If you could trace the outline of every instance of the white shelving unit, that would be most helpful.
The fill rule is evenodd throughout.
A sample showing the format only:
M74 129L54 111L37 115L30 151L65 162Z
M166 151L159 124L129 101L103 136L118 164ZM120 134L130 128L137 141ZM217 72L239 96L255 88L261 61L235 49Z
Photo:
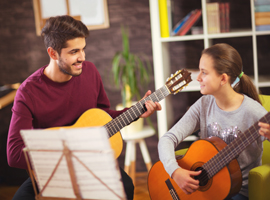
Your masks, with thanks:
M232 31L227 33L213 34L207 34L207 23L206 4L209 0L201 0L202 10L202 16L203 28L204 34L196 35L192 35L178 36L163 38L160 36L160 32L159 9L158 0L149 0L150 11L150 15L152 38L153 60L155 81L155 85L156 89L160 88L165 84L167 77L169 77L172 72L170 72L170 59L169 50L168 46L170 42L185 41L199 40L203 40L205 49L212 45L212 40L217 39L224 38L251 37L252 39L253 58L254 74L251 78L252 78L257 89L261 87L270 87L270 76L259 76L258 72L257 49L257 36L266 35L270 35L270 31L256 31L254 11L254 0L250 0L251 12L251 29L239 30L230 30ZM165 98L165 100L161 101L162 110L157 113L158 126L159 138L168 131L168 125L174 120L169 117L173 115L170 112L171 108L168 103ZM182 92L196 91L200 91L199 84L196 80L197 75L195 73L191 75L193 80Z

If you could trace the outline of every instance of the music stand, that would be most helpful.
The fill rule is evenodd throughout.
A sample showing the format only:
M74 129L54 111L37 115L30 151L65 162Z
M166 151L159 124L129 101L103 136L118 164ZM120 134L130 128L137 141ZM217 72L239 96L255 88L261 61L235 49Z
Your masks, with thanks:
M117 199L124 200L125 196L121 180L120 172L114 157L114 153L110 146L105 128L101 127L94 128L80 128L72 129L50 130L22 130L21 134L25 144L24 152L31 180L37 200L53 200L76 199L80 200L101 199ZM39 194L35 182L36 181L40 192Z

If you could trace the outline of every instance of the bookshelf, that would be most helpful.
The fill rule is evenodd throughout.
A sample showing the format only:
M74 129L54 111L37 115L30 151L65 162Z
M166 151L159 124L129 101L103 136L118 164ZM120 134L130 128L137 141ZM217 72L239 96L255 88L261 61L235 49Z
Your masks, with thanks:
M156 89L162 87L166 81L166 78L175 72L171 70L170 63L171 62L170 55L170 49L169 47L170 43L180 42L201 41L203 44L203 48L207 48L213 44L220 42L225 42L229 39L240 40L243 38L248 39L250 44L250 51L252 55L252 61L250 64L250 69L246 70L250 73L247 73L252 79L257 89L264 89L270 87L270 72L265 74L265 69L260 71L261 62L267 63L269 55L265 53L263 58L258 52L259 51L257 41L262 39L259 37L266 37L266 41L270 39L270 31L256 31L254 8L254 0L250 0L249 4L251 13L250 14L250 21L251 27L239 29L231 29L230 32L214 34L207 34L207 23L206 4L214 1L205 0L201 0L203 34L195 35L176 36L168 37L161 37L160 34L159 7L158 0L149 0L150 14L152 40L153 58L155 85ZM169 99L165 99L161 102L162 110L157 113L157 120L159 136L160 137L167 132L174 120L171 113L173 109ZM197 73L193 71L192 76L193 81L181 92L195 92L200 90L198 81L196 81ZM186 66L182 66L180 67L190 69ZM235 1L229 1L232 5ZM244 60L243 55L240 54L243 60ZM259 62L258 61L258 56L260 55ZM243 9L240 6L239 9Z

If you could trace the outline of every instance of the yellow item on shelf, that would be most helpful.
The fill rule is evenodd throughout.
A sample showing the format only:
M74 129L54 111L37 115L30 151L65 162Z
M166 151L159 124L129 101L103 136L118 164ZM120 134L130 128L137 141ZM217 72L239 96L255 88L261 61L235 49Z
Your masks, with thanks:
M169 31L168 17L167 4L167 0L159 0L159 7L160 23L160 27L161 37L168 37L170 36Z

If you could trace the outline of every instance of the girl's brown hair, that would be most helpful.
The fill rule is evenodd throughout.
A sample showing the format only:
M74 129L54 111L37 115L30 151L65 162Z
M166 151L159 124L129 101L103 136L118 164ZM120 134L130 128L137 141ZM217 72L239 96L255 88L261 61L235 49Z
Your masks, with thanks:
M216 44L202 51L202 55L205 54L212 57L214 63L214 67L217 73L221 75L221 74L226 73L229 77L230 84L233 84L234 82L239 76L242 72L243 68L241 56L239 54L233 47L229 45L224 43L219 43L221 44ZM261 103L259 97L258 93L254 85L251 80L247 75L243 74L238 83L233 88L236 92L244 94Z

